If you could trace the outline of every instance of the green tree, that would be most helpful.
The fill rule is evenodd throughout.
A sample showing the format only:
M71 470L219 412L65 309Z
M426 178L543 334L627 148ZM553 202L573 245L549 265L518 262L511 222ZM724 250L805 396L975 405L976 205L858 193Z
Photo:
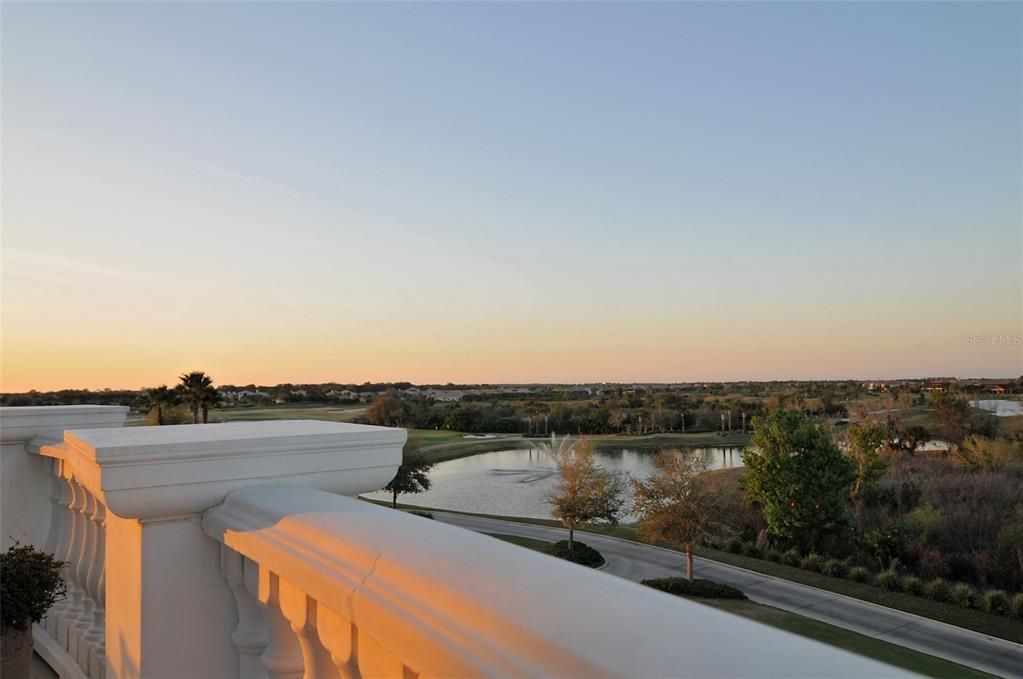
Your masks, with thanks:
M199 403L201 411L202 423L208 423L208 412L210 407L218 407L222 402L222 398L218 389L211 384L204 388L201 394Z
M396 508L398 494L413 494L423 492L430 489L431 483L428 475L433 465L424 456L413 450L407 442L403 450L403 460L397 471L395 476L383 489L392 493L392 507Z
M165 414L166 409L172 407L178 403L180 397L178 393L164 385L157 387L145 389L140 396L139 401L139 408L148 415L155 412L157 425L166 425Z
M1001 438L996 439L975 435L970 435L957 447L950 451L953 461L958 464L973 470L999 471L1010 465L1014 466L1023 463L1023 443Z
M1008 525L1004 526L999 535L999 541L1002 546L1010 550L1016 558L1019 567L1019 571L1023 573L1023 504L1015 506L1014 521Z
M857 476L855 464L840 451L827 428L810 422L800 412L791 410L777 410L754 420L755 433L744 453L745 472L741 480L748 499L761 503L770 532L800 547L803 551L820 546L824 538L845 529L849 519L848 509L850 486Z
M673 452L660 452L653 459L654 473L645 481L633 480L634 496L634 511L640 515L638 533L649 541L683 545L686 556L686 574L688 579L693 579L693 547L704 537L723 528L720 494L704 473L706 467L701 460Z
M848 439L849 455L856 465L856 476L852 486L852 497L858 497L864 488L873 485L883 476L887 468L887 464L882 457L882 450L887 440L886 428L870 422L851 426L848 432Z
M200 370L179 375L179 384L177 388L188 405L192 415L193 424L197 424L199 420L199 413L203 403L208 402L209 392L213 387L212 379Z
M554 488L547 497L547 501L552 507L552 515L559 519L568 530L568 549L572 551L575 528L580 524L596 521L602 521L613 525L617 524L625 508L625 481L623 476L606 470L597 465L592 441L584 440L572 444L565 438L559 443L553 441L546 449L554 460L560 476Z

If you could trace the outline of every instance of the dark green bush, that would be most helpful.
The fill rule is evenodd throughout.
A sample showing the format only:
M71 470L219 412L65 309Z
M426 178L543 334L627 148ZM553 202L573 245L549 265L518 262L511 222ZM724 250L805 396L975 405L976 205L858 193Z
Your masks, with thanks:
M975 598L975 591L971 586L965 583L956 583L952 588L950 598L952 602L964 608L969 608L974 604Z
M847 572L846 564L842 560L836 559L829 559L822 565L822 572L827 575L840 578L845 577Z
M989 613L997 614L1001 615L1008 614L1010 610L1010 600L1004 591L1000 590L986 590L983 594L981 603L983 610Z
M782 563L783 559L783 553L776 549L768 549L765 554L765 557L769 560L776 563Z
M849 570L848 578L854 581L862 583L870 582L871 574L870 570L862 566L855 566Z
M62 576L65 562L57 561L53 556L30 545L16 543L0 556L0 626L24 631L32 622L39 622L54 603L66 594L65 583Z
M549 546L546 551L547 554L579 564L595 568L602 566L605 562L604 558L598 551L579 541L573 541L573 547L569 552L567 540L562 540Z
M1010 615L1019 620L1023 620L1023 593L1017 593L1012 597L1010 604Z
M745 556L758 559L763 557L763 552L754 542L743 543L742 552Z
M951 591L947 582L941 578L936 578L928 583L925 589L925 595L930 599L941 602L949 601L951 596Z
M899 581L898 573L895 570L887 569L879 573L875 578L875 585L884 591L893 591L898 587Z
M783 563L791 566L798 567L801 561L801 556L797 549L792 548L786 551L783 555Z
M730 539L726 544L725 548L728 552L736 554L741 554L743 550L744 543L737 537Z
M668 577L653 579L643 580L641 584L678 596L687 596L718 599L746 599L745 594L740 590L732 586L703 579L690 580L680 577Z
M823 565L823 558L819 555L815 553L811 553L802 559L799 564L802 569L816 572L820 572Z
M920 596L924 594L924 584L918 577L912 576L907 576L901 579L899 586L902 591L909 594Z

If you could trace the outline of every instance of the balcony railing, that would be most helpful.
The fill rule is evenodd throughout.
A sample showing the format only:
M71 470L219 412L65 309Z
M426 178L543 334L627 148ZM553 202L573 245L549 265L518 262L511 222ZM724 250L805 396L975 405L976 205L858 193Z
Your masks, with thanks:
M39 483L36 507L4 505L4 526L35 540L26 511L44 512L50 532L38 542L68 562L69 593L34 630L39 652L61 677L127 678L230 677L516 677L897 676L895 669L710 608L470 532L346 497L383 487L397 468L405 435L402 430L308 421L68 430L48 439L47 433L64 428L57 412L50 420L4 439L4 473L16 467ZM6 431L22 408L0 413ZM124 411L109 411L112 425L123 424Z

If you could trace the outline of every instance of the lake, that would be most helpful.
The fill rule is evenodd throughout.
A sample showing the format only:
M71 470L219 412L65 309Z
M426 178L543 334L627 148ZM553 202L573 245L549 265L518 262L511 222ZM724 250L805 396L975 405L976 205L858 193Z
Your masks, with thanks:
M438 463L430 473L432 489L424 493L399 496L399 502L411 505L489 514L538 518L550 518L550 506L543 500L557 481L557 470L548 456L531 449L515 449L485 453ZM645 479L652 473L655 450L598 449L596 453L600 465L608 470L627 472L636 478ZM738 447L689 448L684 453L702 458L708 469L721 469L742 466L742 449ZM365 495L372 499L390 501L390 495L384 491Z
M1013 401L1001 399L991 399L989 400L980 400L970 401L970 405L989 412L999 417L1023 416L1023 403L1017 401Z

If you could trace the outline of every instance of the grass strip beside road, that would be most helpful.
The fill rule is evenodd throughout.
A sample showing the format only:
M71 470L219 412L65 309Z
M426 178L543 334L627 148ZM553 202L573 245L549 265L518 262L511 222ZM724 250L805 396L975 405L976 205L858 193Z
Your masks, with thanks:
M956 663L825 623L780 609L748 601L735 600L690 598L690 600L836 647L923 675L943 679L978 679L995 677L990 674Z

